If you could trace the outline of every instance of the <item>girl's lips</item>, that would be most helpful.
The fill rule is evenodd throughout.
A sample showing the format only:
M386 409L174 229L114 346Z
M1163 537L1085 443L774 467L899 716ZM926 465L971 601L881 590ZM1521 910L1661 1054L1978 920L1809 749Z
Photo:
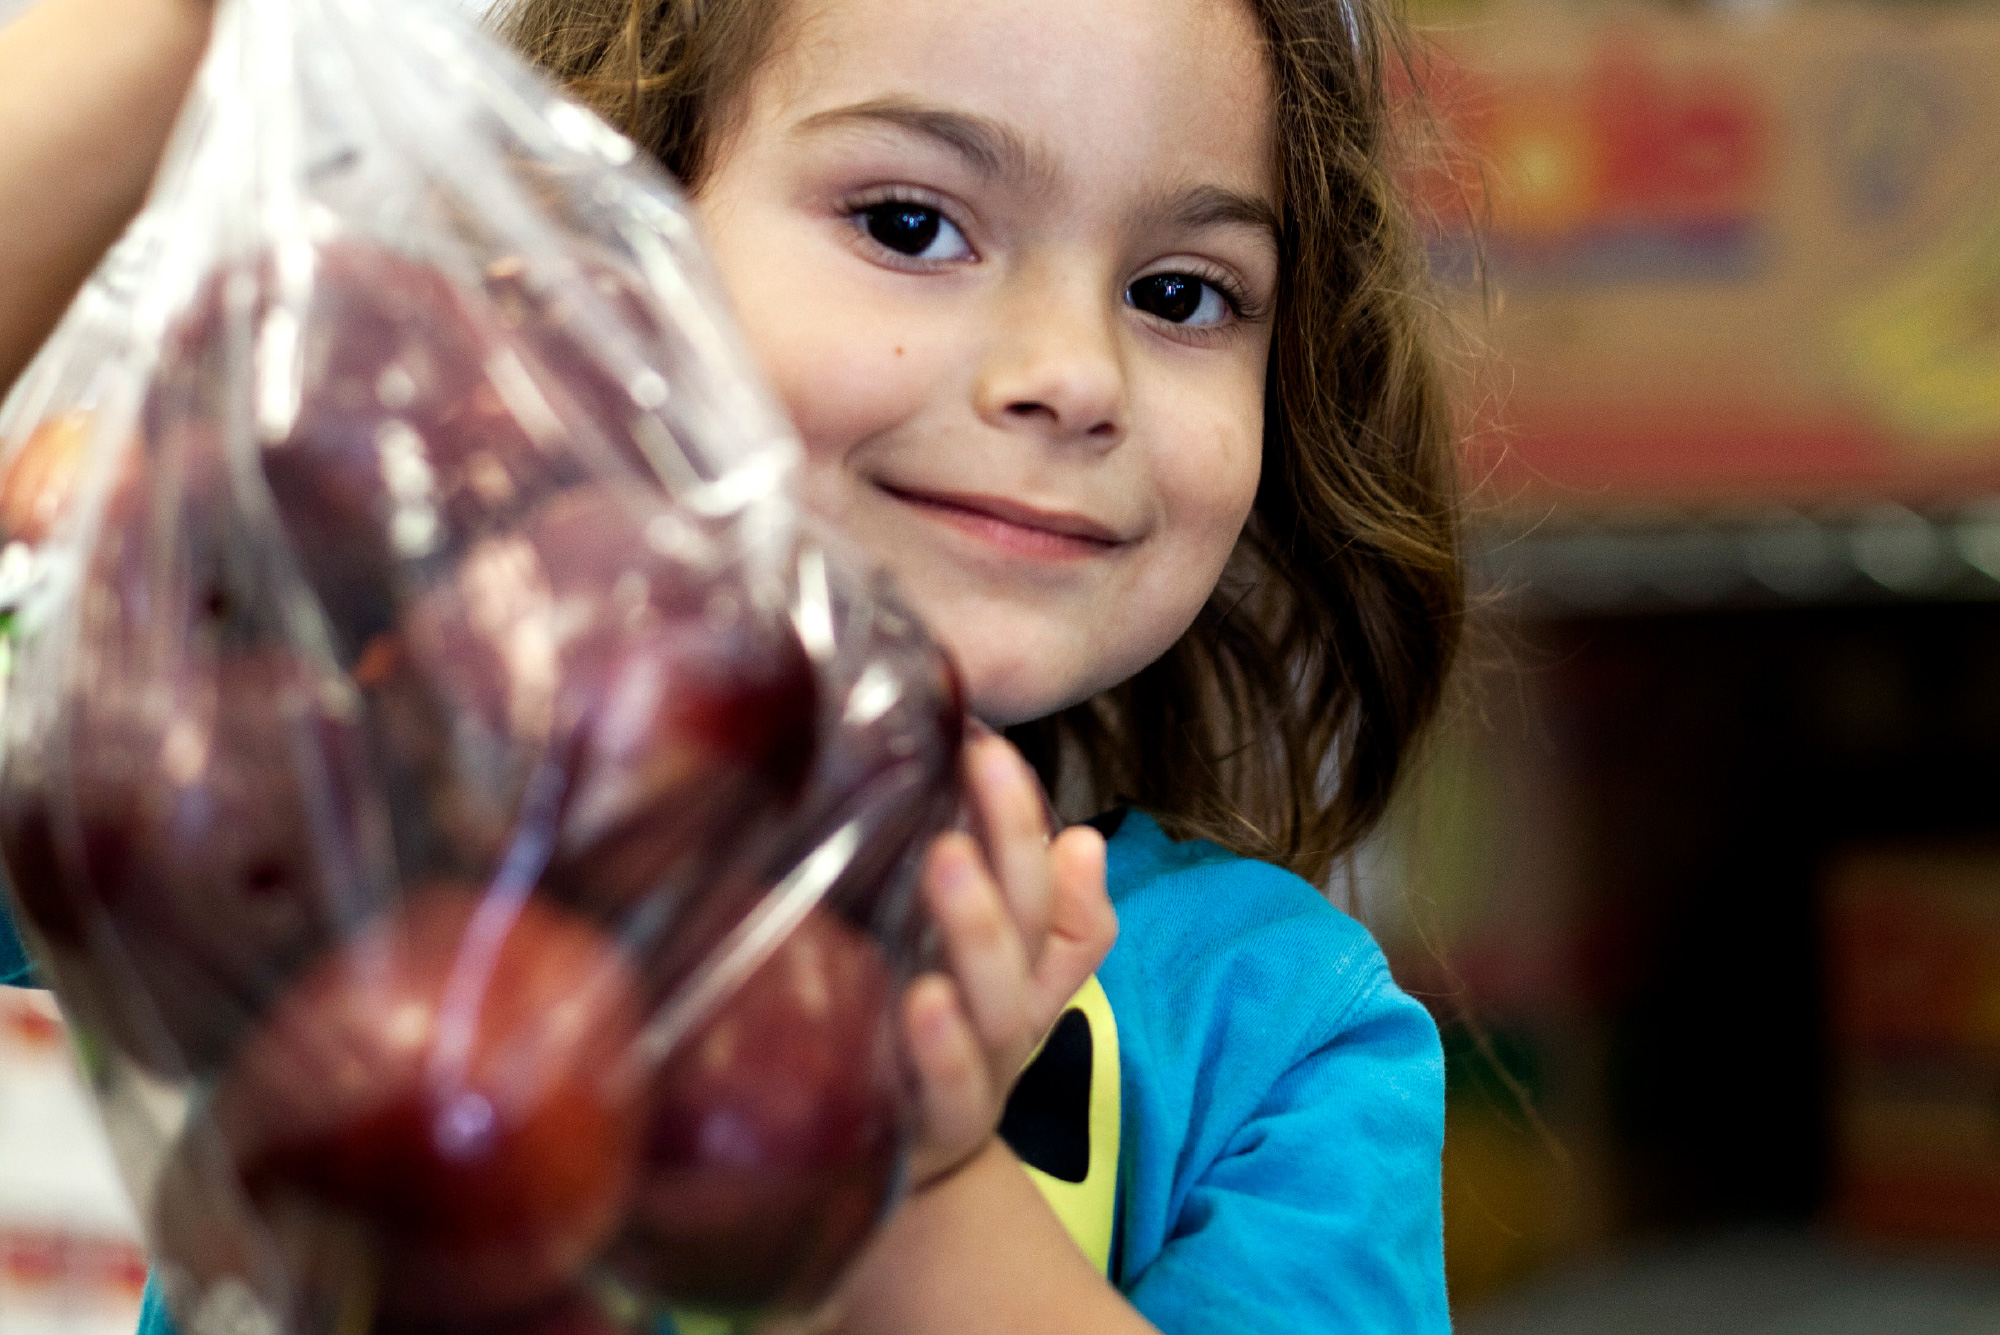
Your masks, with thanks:
M878 482L878 487L889 496L934 519L1014 555L1043 559L1071 560L1101 555L1124 543L1112 530L1086 517L1071 513L1042 511L1001 498L981 495L915 491Z

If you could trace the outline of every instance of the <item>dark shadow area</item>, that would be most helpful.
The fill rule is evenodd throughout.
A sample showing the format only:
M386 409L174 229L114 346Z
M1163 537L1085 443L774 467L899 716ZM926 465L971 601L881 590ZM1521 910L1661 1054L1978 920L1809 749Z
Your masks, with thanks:
M1589 895L1581 940L1586 987L1608 1025L1608 1111L1624 1230L1805 1222L1819 1212L1829 1189L1828 1061L1818 902L1827 859L1849 846L2000 841L2000 604L1811 609L1573 620L1544 625L1547 699L1561 702L1551 738L1570 777Z

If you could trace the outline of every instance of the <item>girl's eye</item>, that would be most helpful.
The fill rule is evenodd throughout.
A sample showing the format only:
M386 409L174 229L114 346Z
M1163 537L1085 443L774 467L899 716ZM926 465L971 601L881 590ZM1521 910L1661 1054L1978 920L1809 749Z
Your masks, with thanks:
M1159 273L1137 279L1127 290L1127 302L1134 307L1175 325L1210 326L1223 323L1233 313L1228 299L1215 285L1192 275L1181 273Z
M861 224L869 236L880 245L907 257L929 261L946 261L970 258L971 250L960 230L937 208L915 202L890 200L858 210Z

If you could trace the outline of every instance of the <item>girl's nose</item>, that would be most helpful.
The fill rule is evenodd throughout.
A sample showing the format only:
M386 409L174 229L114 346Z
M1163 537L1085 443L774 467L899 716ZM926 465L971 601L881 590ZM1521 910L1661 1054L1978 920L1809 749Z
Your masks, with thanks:
M985 423L1003 429L1037 431L1053 441L1080 443L1108 450L1125 434L1126 376L1118 338L1117 316L1086 283L1025 283L1005 300L975 382L975 409Z

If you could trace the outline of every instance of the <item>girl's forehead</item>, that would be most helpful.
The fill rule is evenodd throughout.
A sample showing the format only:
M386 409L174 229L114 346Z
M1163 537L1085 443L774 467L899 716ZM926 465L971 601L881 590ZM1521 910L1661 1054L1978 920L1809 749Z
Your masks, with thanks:
M1247 0L804 0L758 81L756 118L781 134L830 127L852 109L888 106L936 110L993 130L991 148L1057 175L1115 163L1134 176L1194 176L1240 193L1274 195L1273 102L1259 21Z

